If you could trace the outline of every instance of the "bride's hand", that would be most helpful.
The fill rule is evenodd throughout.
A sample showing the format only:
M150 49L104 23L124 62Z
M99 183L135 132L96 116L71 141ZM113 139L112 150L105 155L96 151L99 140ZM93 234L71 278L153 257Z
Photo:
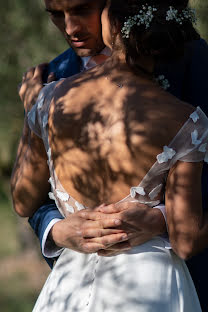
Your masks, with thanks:
M115 227L124 231L128 234L128 247L127 242L123 243L116 244L104 250L99 251L98 255L105 256L113 256L118 254L126 250L130 246L132 247L140 245L148 241L154 237L162 234L166 232L166 224L163 215L159 209L152 209L145 205L141 204L137 202L126 202L113 205L104 206L97 208L97 211L107 214L107 213L113 217L121 220L122 221L121 225Z
M57 246L67 248L83 253L94 253L102 249L102 250L120 242L127 240L128 238L124 231L115 227L121 225L121 221L117 218L112 217L108 215L105 216L103 213L84 210L70 215L65 219L58 222L52 227L50 234L52 239Z

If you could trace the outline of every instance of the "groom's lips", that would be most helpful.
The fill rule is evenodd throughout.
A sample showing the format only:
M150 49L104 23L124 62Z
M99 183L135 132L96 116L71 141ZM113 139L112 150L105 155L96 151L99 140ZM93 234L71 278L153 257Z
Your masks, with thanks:
M89 37L83 39L73 40L71 38L71 42L73 46L77 48L84 47L89 39Z

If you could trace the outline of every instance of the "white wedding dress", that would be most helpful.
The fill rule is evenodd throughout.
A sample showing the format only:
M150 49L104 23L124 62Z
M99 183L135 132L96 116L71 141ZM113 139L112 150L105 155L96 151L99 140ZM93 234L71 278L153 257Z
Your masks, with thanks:
M71 250L65 249L57 261L44 286L35 305L33 312L145 312L201 312L199 301L191 278L185 263L170 249L165 249L165 241L160 237L156 237L144 244L114 257L101 257L96 254L85 255ZM138 201L147 204L151 207L159 203L154 200L163 187L165 178L169 169L179 160L189 162L208 161L208 119L199 107L197 108L171 142L157 158L155 163L141 182L139 186L131 188L130 193L123 201ZM42 90L36 104L28 115L29 124L32 130L43 139L46 148L51 176L50 181L52 189L50 197L54 199L58 207L63 215L85 208L66 192L58 179L54 170L48 138L48 116L50 101L55 83L51 83Z

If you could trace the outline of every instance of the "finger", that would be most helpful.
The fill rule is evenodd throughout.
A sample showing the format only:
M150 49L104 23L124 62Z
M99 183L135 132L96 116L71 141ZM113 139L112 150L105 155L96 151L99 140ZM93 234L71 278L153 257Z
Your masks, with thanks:
M100 212L103 206L104 208L105 204L104 203L94 208L93 211L98 212Z
M80 249L85 253L95 253L99 251L101 249L105 248L105 246L99 243L95 242L86 242L82 244Z
M127 234L123 233L119 233L121 234L114 234L101 237L89 239L88 242L94 242L104 246L103 250L104 249L106 249L106 248L123 241L128 240L128 238Z
M22 77L22 84L24 82L26 77L26 73L24 73Z
M111 219L110 218L108 219L103 219L95 222L99 223L98 224L98 227L105 229L114 228L116 228L122 225L122 221L119 219L113 219L115 218Z
M89 228L84 230L83 229L82 236L84 238L95 238L104 236L114 234L124 233L123 232L122 230L112 229L100 229L94 228L96 229Z
M55 81L56 79L55 73L51 72L53 73L50 73L48 77L47 82L48 83Z
M24 79L22 80L27 80L33 78L35 70L35 67L31 67L31 68L27 70L27 72L23 75Z
M83 233L83 231L90 229L102 230L105 229L117 229L118 225L120 227L122 223L121 220L117 219L104 219L102 220L94 221L88 220L84 222L82 226L81 233ZM123 229L118 229L121 230Z
M105 213L108 214L115 213L119 211L117 207L113 204L109 205L104 205L99 207L99 212Z
M85 219L95 221L107 219L117 219L117 218L119 219L117 215L116 214L114 215L105 214L101 212L93 211L95 210L91 211L88 209L84 209L86 210L83 210L79 212L79 216Z
M130 203L125 202L123 203L112 204L110 205L106 205L102 207L100 207L99 211L106 214L118 213L124 210L128 209L128 204Z
M96 221L102 219L103 214L99 212L93 210L92 212L90 209L84 209L86 210L82 210L78 212L78 213L80 217L85 219L90 220Z
M19 95L22 102L23 102L25 97L27 88L27 84L24 82L23 82L20 87L19 91Z
M46 68L48 65L47 63L43 63L37 66L36 67L34 73L34 78L38 78L42 80L43 73Z

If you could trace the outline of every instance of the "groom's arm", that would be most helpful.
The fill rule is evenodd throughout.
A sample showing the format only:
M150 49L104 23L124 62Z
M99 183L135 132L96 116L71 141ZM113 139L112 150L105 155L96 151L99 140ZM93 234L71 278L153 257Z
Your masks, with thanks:
M61 248L59 248L49 239L48 235L51 229L55 223L63 219L63 218L53 201L48 200L44 205L40 207L28 221L38 238L40 242L42 252L46 260L52 268L53 258L57 257L61 253ZM74 75L79 71L80 67L80 63L79 59L75 53L72 49L68 49L53 60L45 68L42 78L43 83L46 83L52 73L53 80L57 80Z
M63 217L60 213L57 207L53 201L49 200L35 212L35 213L28 221L31 227L32 227L40 242L41 251L46 260L52 261L55 258L59 256L62 250L62 248L57 247L53 241L49 238L49 234L51 230L51 229L55 224L63 219Z

